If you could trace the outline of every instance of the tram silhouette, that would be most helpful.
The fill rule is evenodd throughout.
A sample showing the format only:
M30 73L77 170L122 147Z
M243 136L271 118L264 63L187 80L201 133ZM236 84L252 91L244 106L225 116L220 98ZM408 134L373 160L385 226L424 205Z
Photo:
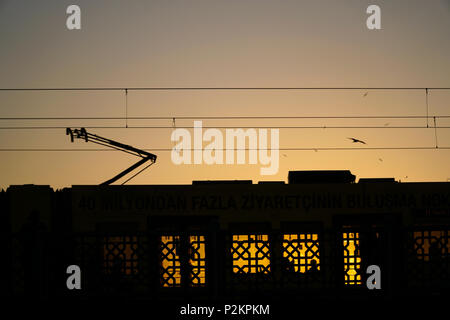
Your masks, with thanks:
M198 301L213 301L230 298L239 299L257 298L280 299L322 298L361 299L375 296L384 298L445 296L450 288L450 184L445 182L404 183L389 179L358 179L348 171L290 171L287 182L217 181L195 181L190 185L127 185L74 186L55 191L48 186L25 185L11 186L0 194L2 206L2 249L5 259L1 265L3 274L10 275L2 289L2 295L10 297L37 297L45 299L91 299L111 297L157 301L180 301L187 299ZM81 272L81 290L68 290L66 269L70 265L79 265ZM381 272L381 288L372 290L367 287L367 267L377 265Z

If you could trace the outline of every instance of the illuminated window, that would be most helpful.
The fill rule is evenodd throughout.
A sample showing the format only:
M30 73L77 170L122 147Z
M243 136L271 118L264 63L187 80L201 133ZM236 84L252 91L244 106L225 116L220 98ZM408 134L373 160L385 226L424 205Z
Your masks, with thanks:
M231 251L233 263L233 273L264 273L266 274L270 272L270 252L269 248L268 235L233 235L233 239Z
M284 272L298 272L302 273L316 271L320 270L319 244L318 239L318 234L306 233L308 234L285 234L283 237L283 263L282 268Z
M160 263L161 267L161 283L163 287L176 287L181 285L181 265L179 252L180 248L180 237L176 236L162 236L160 245L161 259Z
M189 286L197 287L206 285L206 264L205 247L206 245L204 236L189 236L189 245L183 246L183 238L179 236L162 236L160 246L160 255L161 285L164 287L178 287L182 285L182 275L184 268L188 268L190 270L184 273L189 276ZM183 254L183 247L186 248Z
M114 237L105 237L103 247L105 272L109 274L116 274L129 275L138 273L137 237L132 236L118 236Z
M190 248L189 265L191 269L190 276L190 282L191 286L201 286L205 284L206 276L206 271L205 248L205 240L204 236L190 236Z
M441 231L418 231L414 232L414 249L416 253L418 259L428 262L431 259L438 259L446 256L450 251L450 231L439 230Z
M361 265L361 257L359 248L360 244L360 240L359 233L343 233L343 244L344 252L343 250L344 261L345 285L361 285L362 283L361 275L360 271Z

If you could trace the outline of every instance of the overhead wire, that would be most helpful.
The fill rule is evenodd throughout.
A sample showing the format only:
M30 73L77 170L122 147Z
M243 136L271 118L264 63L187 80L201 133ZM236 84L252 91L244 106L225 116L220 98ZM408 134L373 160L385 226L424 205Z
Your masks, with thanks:
M238 120L240 119L245 120L280 119L424 119L432 117L441 118L450 118L450 115L435 115L431 116L409 115L395 115L391 116L387 115L380 116L360 115L355 116L157 116L113 117L0 117L0 120L75 120L126 120L124 119L133 120L172 120L176 119L181 120Z
M404 146L398 147L322 147L310 148L290 147L278 148L279 151L340 151L363 150L434 150L439 149L446 150L450 150L450 147L442 147L412 146L410 147ZM1 148L0 152L78 152L117 151L110 149L96 149L92 148L87 149L59 148ZM227 148L223 149L213 149L220 151L234 150L235 151L247 151L272 150L269 148ZM145 148L144 151L165 152L173 151L175 149L169 148ZM188 148L182 150L191 151L202 151L203 149Z
M220 90L225 91L246 90L289 90L293 91L298 90L387 90L385 91L394 90L426 90L424 89L433 90L450 90L450 87L57 87L25 88L14 87L12 88L0 88L0 91L122 91L126 89L130 91L209 91Z
M428 118L433 117L436 144L435 148L427 147L385 147L369 148L365 147L361 148L280 148L279 150L289 151L308 150L321 151L330 150L417 150L440 149L450 149L446 147L438 147L437 140L437 128L446 129L450 127L444 126L438 127L436 124L436 119L443 118L450 118L448 115L441 115L429 116L429 105L428 98L430 90L450 90L450 87L130 87L59 87L50 87L46 88L0 88L0 91L112 91L125 90L125 117L1 117L0 120L6 120L10 121L19 120L121 120L125 119L125 128L143 129L168 129L175 126L140 126L128 127L128 120L165 120L170 119L191 120L195 119L202 120L236 120L240 119L244 120L257 119L427 119L427 127L419 126L306 126L279 126L280 129L424 129L429 128ZM143 117L128 117L128 90L133 91L141 90L146 91L182 91L199 90L203 91L216 90L425 90L426 96L426 116L309 116L189 116ZM1 151L109 151L106 149L16 149L2 148ZM52 126L8 126L6 127L0 127L3 130L19 130L34 129L32 130L62 129L66 127ZM123 126L86 126L86 128L109 129L117 129L124 128ZM273 126L261 127L236 126L232 127L228 126L224 127L210 127L206 126L202 128L273 128ZM170 151L173 149L148 149L155 151ZM186 128L195 128L193 127L183 127Z
M421 126L202 126L203 129L450 129L450 126L429 127ZM88 129L175 129L171 126L98 126L79 126ZM0 130L48 130L57 129L59 130L68 128L66 126L27 126L23 127L0 127ZM195 126L178 126L178 128L189 129L195 129Z

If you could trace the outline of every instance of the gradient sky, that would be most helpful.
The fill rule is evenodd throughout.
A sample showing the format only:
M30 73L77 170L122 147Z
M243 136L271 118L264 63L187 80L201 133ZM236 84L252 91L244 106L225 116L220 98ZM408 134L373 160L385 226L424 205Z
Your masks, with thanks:
M47 1L0 0L0 88L73 87L255 87L450 87L450 0L410 0L374 1L354 0L282 1L250 0L132 1L106 0ZM371 91L364 97L364 91L238 91L128 92L128 116L283 116L426 115L425 93L421 91ZM447 181L450 177L450 150L368 150L362 151L280 151L280 172L274 176L259 175L260 165L173 165L168 152L157 152L158 163L130 182L134 184L184 184L203 179L287 180L288 170L314 170L349 169L358 177L392 177L404 181ZM79 184L99 184L138 160L121 152L0 152L0 189L15 184L43 184L58 188ZM0 117L120 117L125 115L124 92L1 92L0 96ZM280 146L308 148L335 147L355 147L346 137L357 137L367 142L369 147L435 146L435 129L302 129L280 131ZM55 130L0 130L0 148L87 148L96 146L77 141L71 144L63 129ZM390 120L203 121L205 126L246 126L319 125L422 126L427 120ZM171 148L170 129L147 130L129 129L90 129L94 133L141 148ZM0 121L0 126L29 125L86 126L124 125L124 121ZM429 115L450 115L450 91L431 91L429 97ZM77 3L82 9L82 30L72 31L66 29L66 7ZM371 4L380 5L382 12L382 30L371 31L366 28L366 8ZM450 147L450 129L438 129L439 147ZM128 125L171 125L172 121L129 121ZM177 121L177 126L193 126L193 121ZM440 121L439 126L450 126L448 119Z

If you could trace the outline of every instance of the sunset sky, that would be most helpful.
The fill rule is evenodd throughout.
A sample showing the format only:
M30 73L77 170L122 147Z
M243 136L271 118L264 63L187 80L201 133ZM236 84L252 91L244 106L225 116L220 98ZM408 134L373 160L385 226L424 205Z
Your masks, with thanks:
M0 88L203 87L450 87L450 0L344 0L282 0L170 0L92 0L50 1L0 0ZM319 151L280 151L278 175L266 176L260 174L261 165L174 165L168 151L153 152L158 156L156 164L132 180L130 184L189 184L192 180L239 179L287 181L288 170L350 170L358 177L393 177L404 182L450 180L450 150L349 150L325 151L320 148L372 147L377 148L414 147L435 147L435 128L403 129L388 128L395 126L426 126L426 119L272 119L268 120L203 120L203 126L268 126L274 128L284 126L378 126L382 129L280 129L280 148L317 148ZM317 90L143 91L128 91L128 117L285 116L426 116L425 90ZM41 184L59 188L82 184L99 184L139 160L122 152L42 152L0 151L0 188L21 184ZM0 118L15 117L125 117L125 91L0 91ZM125 126L125 120L86 120L16 121L0 119L0 149L47 149L100 148L96 145L77 141L71 144L63 129L3 129L15 126L56 126L60 127ZM173 148L170 138L173 129L87 129L93 133L140 148ZM429 90L429 115L450 115L450 90ZM81 30L66 29L66 7L75 3L81 7ZM368 30L366 8L372 4L380 5L382 30ZM170 120L128 120L128 126L173 126ZM450 148L450 129L437 129L438 146ZM176 120L176 127L193 126L193 120ZM436 125L450 127L450 118L441 118ZM354 144L347 137L355 137L365 141L368 145ZM429 119L430 128L435 124Z

